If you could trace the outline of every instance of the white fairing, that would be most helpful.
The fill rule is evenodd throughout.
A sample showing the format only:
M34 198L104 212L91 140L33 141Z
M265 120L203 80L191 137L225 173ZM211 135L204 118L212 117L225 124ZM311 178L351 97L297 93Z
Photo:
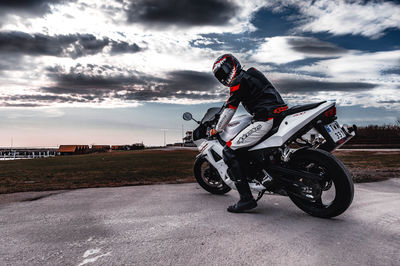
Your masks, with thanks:
M224 181L227 185L233 188L236 186L234 184L227 175L227 171L228 167L227 166L223 160L215 161L213 156L211 152L212 150L218 154L221 158L223 158L223 149L224 147L216 140L210 140L212 141L203 142L198 148L202 154L207 156L207 160L217 169L220 175Z
M271 147L279 147L283 145L288 139L301 129L315 118L323 111L328 109L333 106L334 106L335 102L326 102L315 108L290 115L284 118L284 119L281 123L277 132L261 143L248 150L251 151Z
M220 133L221 138L226 142L232 139L240 132L251 123L252 117L253 116L249 115L245 114L245 115L236 116L232 119L223 132Z
M224 147L216 140L213 140L209 141L205 141L197 148L200 150L201 154L207 156L207 160L217 169L219 174L222 178L225 184L232 188L236 190L236 187L233 181L232 181L227 173L228 168L223 159L218 160L220 161L215 161L211 151L213 151L218 154L222 159L223 157L223 149ZM249 182L250 189L255 192L260 192L266 189L263 185L257 183Z
M194 142L194 143L198 148L200 152L200 148L202 144L203 143L207 140L205 139L199 139L195 141Z
M272 147L280 147L291 137L325 110L327 110L335 104L327 102L313 109L293 114L289 116L285 117L276 133L261 143L250 149L250 151ZM235 184L230 178L227 172L228 168L223 159L223 146L216 140L199 139L193 142L196 144L201 155L206 156L207 160L217 169L224 182L233 189L237 190ZM224 141L228 141L232 139L242 130L251 123L252 116L248 115L243 115L234 117L224 131L219 134ZM257 192L265 190L265 187L258 183L249 182L249 185L252 191ZM217 162L214 158L212 151L218 154L221 158Z

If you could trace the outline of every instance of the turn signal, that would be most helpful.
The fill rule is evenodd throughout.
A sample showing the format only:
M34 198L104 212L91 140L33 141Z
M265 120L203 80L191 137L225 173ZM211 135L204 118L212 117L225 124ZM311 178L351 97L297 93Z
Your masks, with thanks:
M328 117L332 117L336 115L336 108L335 106L325 112L325 116Z

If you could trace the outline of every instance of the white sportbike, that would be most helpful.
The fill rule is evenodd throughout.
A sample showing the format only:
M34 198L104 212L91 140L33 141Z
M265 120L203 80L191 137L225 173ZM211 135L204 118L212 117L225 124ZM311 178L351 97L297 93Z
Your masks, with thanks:
M317 103L293 107L282 113L279 117L274 119L274 125L270 132L255 145L243 151L240 162L252 191L258 194L257 201L266 193L289 196L292 201L301 209L311 215L326 218L337 216L344 212L351 204L354 194L354 187L351 176L343 163L330 153L355 136L355 127L340 126L336 120L336 108L334 102L320 102ZM227 141L232 139L252 122L252 116L247 114L234 117L224 131L214 136L208 136L209 130L215 126L224 107L220 108L209 108L201 121L196 121L188 111L183 116L184 120L195 120L199 125L193 132L193 140L200 152L196 159L194 166L194 174L197 181L206 191L215 194L224 194L236 188L230 177L230 171L223 159L223 149Z

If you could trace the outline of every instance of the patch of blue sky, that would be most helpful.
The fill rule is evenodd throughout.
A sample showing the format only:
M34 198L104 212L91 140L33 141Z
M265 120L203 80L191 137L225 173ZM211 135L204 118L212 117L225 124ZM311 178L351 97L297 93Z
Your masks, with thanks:
M281 12L275 13L267 9L263 8L256 13L250 22L256 27L256 30L251 32L246 32L238 34L225 33L223 34L214 33L201 35L201 37L208 39L206 43L202 42L202 39L199 39L191 41L191 46L202 48L208 48L218 50L222 48L234 52L245 52L263 43L266 37L281 36L289 34L296 25L294 23L290 18L295 9L290 9L288 8Z
M381 74L386 75L394 74L396 75L400 75L400 63L399 61L399 66L396 68L395 68L384 70L381 71Z
M200 39L192 40L190 43L191 46L201 48L209 48L215 50L225 50L233 53L238 52L245 52L261 44L263 40L260 40L250 37L249 33L234 34L228 33L221 34L215 33L210 34L203 34Z
M299 14L296 8L285 7L285 8L278 12L274 12L268 9L262 9L255 14L251 22L258 30L249 33L249 37L254 38L263 38L277 36L285 36L289 35L294 36L299 36L312 37L335 44L340 47L350 50L358 50L370 52L385 51L400 49L400 30L395 28L386 29L382 34L376 38L371 38L359 35L353 35L349 34L343 35L335 35L329 32L323 33L301 32L293 30L299 26L301 21L297 19Z
M382 36L376 39L373 39L359 35L352 35L348 34L344 35L333 35L330 33L308 33L306 32L301 35L308 37L312 37L335 44L338 46L348 50L359 50L367 52L372 52L387 51L396 50L400 49L400 30L396 29L387 29Z
M323 58L308 58L300 60L298 60L283 64L267 63L260 63L261 65L265 65L272 69L270 70L272 71L282 73L299 74L311 76L313 77L324 78L330 77L330 76L323 72L313 71L303 71L298 69L305 66L310 66L324 60L336 58L337 57L331 57L327 58L325 57Z
M254 16L250 22L258 29L255 31L250 33L250 36L254 38L261 38L277 36L281 36L292 35L293 29L297 26L293 18L297 13L297 9L287 7L281 11L275 12L265 8L259 10Z

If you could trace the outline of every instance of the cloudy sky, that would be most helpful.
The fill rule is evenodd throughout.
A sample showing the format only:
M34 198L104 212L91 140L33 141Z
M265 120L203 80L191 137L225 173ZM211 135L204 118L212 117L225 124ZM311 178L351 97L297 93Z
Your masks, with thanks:
M183 111L191 111L198 119L208 107L221 105L228 95L228 90L216 82L211 71L213 61L222 53L233 53L246 68L257 67L273 82L289 105L303 104L324 100L337 101L340 123L373 124L393 124L400 113L400 7L399 1L337 0L276 0L272 1L214 0L191 1L187 0L76 0L72 1L54 0L0 1L0 146L9 146L12 140L14 146L53 146L61 144L118 144L142 142L148 145L161 145L165 130L168 142L180 141L183 124L184 130L192 129L196 124L181 120Z

